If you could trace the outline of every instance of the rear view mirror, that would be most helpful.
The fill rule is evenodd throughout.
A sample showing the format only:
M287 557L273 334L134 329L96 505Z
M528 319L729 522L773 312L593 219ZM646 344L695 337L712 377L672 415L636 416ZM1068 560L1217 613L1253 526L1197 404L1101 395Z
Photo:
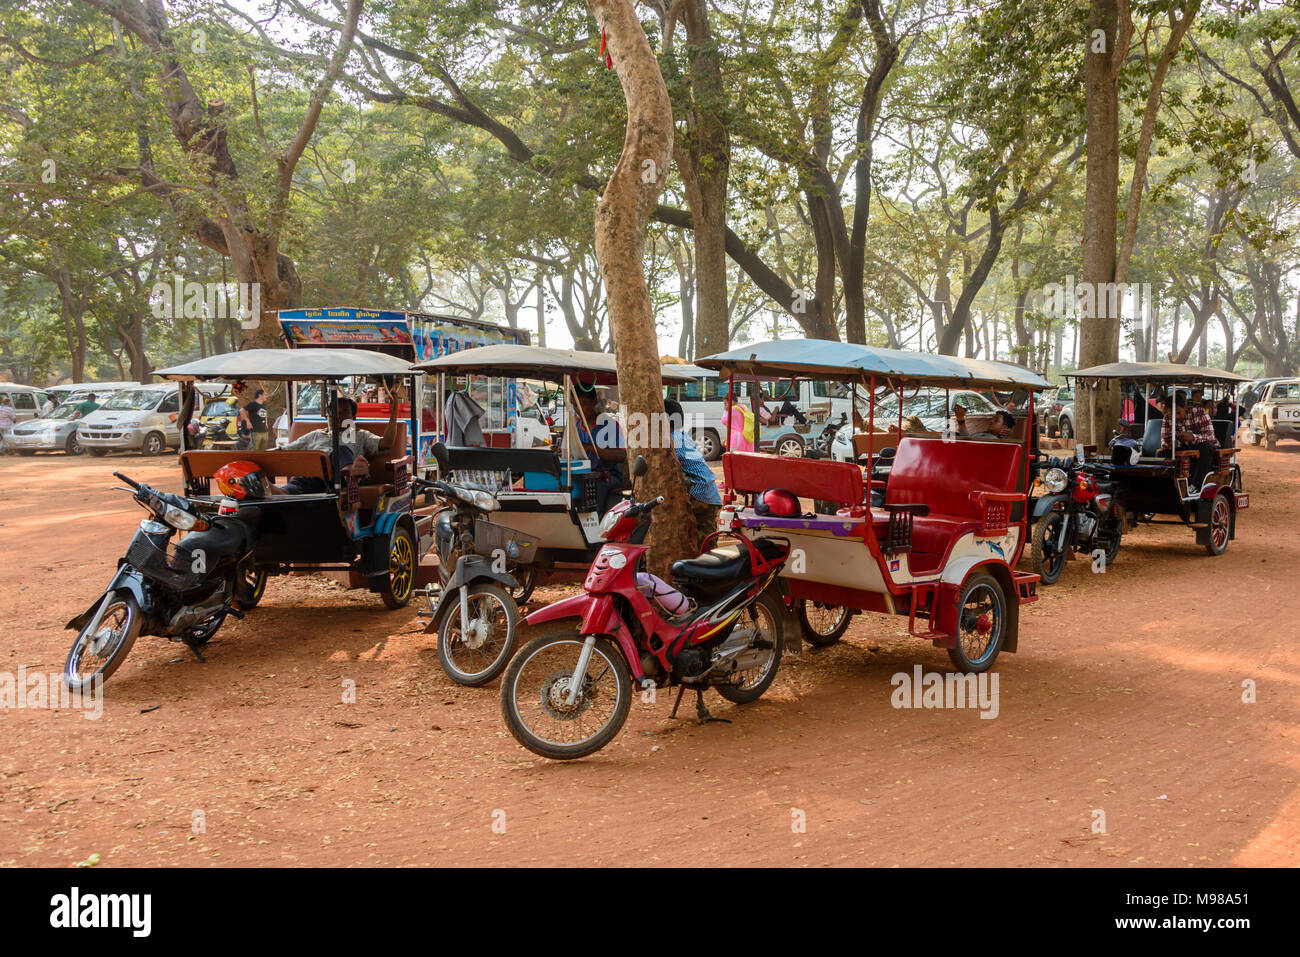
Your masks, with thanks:
M633 463L632 474L634 478L639 478L645 475L648 471L648 464L644 456L638 455Z
M445 477L450 473L450 456L444 443L439 441L433 444L431 451L438 466L440 476Z

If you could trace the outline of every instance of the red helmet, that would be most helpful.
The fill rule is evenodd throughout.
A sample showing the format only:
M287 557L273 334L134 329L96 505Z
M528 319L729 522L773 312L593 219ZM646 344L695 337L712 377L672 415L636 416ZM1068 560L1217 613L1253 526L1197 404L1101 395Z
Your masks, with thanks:
M783 489L774 488L764 491L759 495L754 507L755 512L761 515L792 518L800 516L800 510L798 498L790 492Z
M236 499L260 499L266 497L269 484L265 473L260 466L253 462L242 460L229 463L214 472L213 477L221 491L226 495Z

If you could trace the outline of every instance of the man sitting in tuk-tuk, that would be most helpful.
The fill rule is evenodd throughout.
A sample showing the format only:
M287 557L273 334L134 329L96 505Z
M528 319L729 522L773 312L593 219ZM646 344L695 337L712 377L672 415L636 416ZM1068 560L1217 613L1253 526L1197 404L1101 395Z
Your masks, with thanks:
M338 461L330 462L334 474L362 477L369 474L369 464L366 457L388 450L397 439L398 401L390 401L390 417L382 437L359 427L355 423L357 404L352 398L340 395L337 400L336 413L340 431ZM312 431L278 448L285 450L305 450L333 453L333 440L328 426ZM308 494L329 492L330 488L323 478L308 476L293 476L282 486L273 486L273 493L286 494Z
M625 485L626 443L622 428L616 417L599 413L595 382L575 380L577 404L581 414L576 423L579 441L588 455L596 481L597 513L603 516L609 506L611 498L616 498Z

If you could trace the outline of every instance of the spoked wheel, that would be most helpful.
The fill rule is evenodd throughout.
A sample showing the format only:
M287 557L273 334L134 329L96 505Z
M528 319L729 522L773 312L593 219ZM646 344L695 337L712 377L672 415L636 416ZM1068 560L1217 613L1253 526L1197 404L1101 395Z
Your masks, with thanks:
M84 627L75 640L65 665L64 679L69 689L76 691L89 688L97 675L103 682L116 671L129 652L141 628L141 614L133 596L123 593L103 598L108 604L93 635L89 630L94 618Z
M538 570L536 565L527 565L525 566L512 566L509 571L519 584L516 588L507 590L517 605L523 605L531 595L536 585Z
M264 593L267 580L267 573L263 570L256 570L250 558L241 563L237 569L233 593L237 604L241 610L250 610L258 605Z
M629 712L632 693L631 674L620 650L607 638L598 638L572 697L573 677L586 639L573 631L557 635L544 635L528 643L507 669L502 685L502 714L512 734L525 748L539 755L561 761L583 757L603 748L620 730Z
M1006 597L1000 583L992 575L980 573L971 576L964 585L959 604L956 646L947 650L952 663L957 670L974 674L983 672L992 666L1005 640L1007 623Z
M851 621L852 611L847 607L802 600L797 609L797 614L804 636L809 643L818 647L824 647L832 645L839 641Z
M770 687L776 676L783 651L782 608L780 601L773 595L765 593L751 606L741 620L750 619L746 627L751 627L771 645L760 664L739 673L735 676L737 684L716 685L719 695L734 703L745 704L758 699Z
M387 607L394 610L403 607L408 603L412 593L416 567L414 542L408 529L401 525L394 528L390 542L388 573L380 587L380 595Z
M1118 516L1111 518L1112 525L1108 532L1108 543L1104 550L1104 558L1107 568L1115 562L1119 553L1122 542L1123 526Z
M800 439L793 437L788 437L780 441L777 446L776 452L778 456L791 457L802 457L804 454L804 446Z
M1205 546L1208 553L1215 556L1222 554L1229 545L1232 517L1230 505L1227 496L1222 492L1218 492L1214 498L1209 521L1209 539Z
M515 603L503 588L494 584L481 583L469 587L466 597L469 629L462 628L458 591L444 596L443 601L451 602L439 627L438 658L444 672L457 683L468 686L478 686L493 680L508 663L514 648L517 625L517 609Z
M1068 556L1069 543L1062 549L1058 545L1065 516L1059 512L1052 512L1040 520L1034 527L1031 552L1034 568L1041 577L1042 584L1050 585L1058 581L1064 569Z

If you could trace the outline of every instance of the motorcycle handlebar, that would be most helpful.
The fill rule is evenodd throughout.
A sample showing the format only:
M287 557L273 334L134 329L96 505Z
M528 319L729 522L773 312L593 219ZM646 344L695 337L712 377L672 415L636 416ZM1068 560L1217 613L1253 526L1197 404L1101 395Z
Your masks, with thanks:
M138 491L142 488L142 485L122 473L114 470L113 475L126 483L130 486Z

